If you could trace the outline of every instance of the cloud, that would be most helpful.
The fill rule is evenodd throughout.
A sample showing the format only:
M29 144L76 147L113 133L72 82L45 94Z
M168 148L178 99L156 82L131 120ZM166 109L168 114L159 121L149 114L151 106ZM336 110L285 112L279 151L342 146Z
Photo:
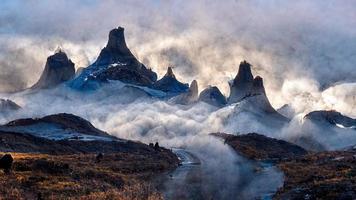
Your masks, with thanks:
M228 0L223 3L213 0L205 0L190 2L180 0L176 1L161 1L157 0L143 1L111 0L105 1L91 0L61 1L55 2L47 0L11 1L6 0L0 7L1 12L0 17L0 46L6 46L0 49L0 69L3 73L1 91L11 91L30 86L39 76L44 66L45 58L60 46L67 52L78 67L84 67L94 61L100 50L105 44L109 30L120 25L126 28L127 44L138 58L162 76L168 66L173 66L178 77L185 82L197 79L201 89L209 85L218 85L227 96L229 94L227 81L235 76L240 61L245 59L252 63L254 73L263 77L271 103L277 107L289 103L301 112L312 108L300 108L300 102L311 102L316 93L320 96L323 90L339 82L354 82L356 78L355 66L356 60L356 30L355 1L347 0L342 2L328 1L264 1ZM297 85L303 85L303 82L312 82L315 89L312 94L308 87L300 88L303 95L296 98L290 96ZM356 101L346 101L347 106L351 106ZM323 109L331 106L323 105ZM18 85L12 80L18 80Z

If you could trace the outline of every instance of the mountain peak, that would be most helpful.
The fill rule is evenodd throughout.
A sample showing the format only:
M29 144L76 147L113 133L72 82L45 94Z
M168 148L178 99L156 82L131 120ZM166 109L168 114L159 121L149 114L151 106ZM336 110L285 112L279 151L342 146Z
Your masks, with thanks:
M251 93L254 94L265 94L265 89L263 84L263 80L260 76L256 76L253 81L253 85Z
M190 85L189 89L188 90L187 96L191 99L193 100L191 101L196 101L198 98L199 93L198 92L198 84L196 80L193 80Z
M227 102L225 97L216 86L209 86L209 87L205 89L200 93L199 97L199 101L202 101L209 104L217 107L221 107L225 106Z
M110 31L109 36L108 42L106 46L106 48L113 50L119 51L120 53L127 54L131 54L131 53L127 47L124 34L124 29L123 27L119 27Z
M169 77L176 78L173 72L172 67L168 67L167 70L166 75L165 73L165 77Z
M251 70L251 64L244 60L240 63L239 68L238 74L236 76L234 80L234 84L244 83L248 82L252 82L253 80L253 76Z
M189 84L182 83L176 79L176 78L173 72L172 67L168 67L166 74L159 80L153 84L153 88L159 90L166 92L175 93L175 94L187 92L189 89Z
M251 94L251 90L253 86L253 83L254 79L251 70L251 64L245 61L242 61L239 66L239 68L238 72L236 76L232 82L230 82L230 95L228 99L229 104L230 103L234 103L238 102L244 98L245 97Z
M189 88L187 92L181 93L180 95L173 97L170 101L175 103L178 104L186 105L191 104L197 101L198 97L198 84L196 80L193 80L191 83Z
M148 68L135 57L128 48L126 44L124 33L124 28L119 27L110 31L108 40L107 44L101 51L98 57L95 62L86 68L82 70L81 74L76 77L71 83L71 87L79 89L95 89L98 87L98 83L105 82L109 80L118 80L127 83L139 85L144 86L148 86L153 84L157 79L157 74L153 72L151 68Z
M74 77L75 73L75 69L74 64L67 56L65 52L61 50L60 50L55 53L55 54L48 57L47 60L44 70L39 80L36 84L31 87L34 88L48 88L53 87Z

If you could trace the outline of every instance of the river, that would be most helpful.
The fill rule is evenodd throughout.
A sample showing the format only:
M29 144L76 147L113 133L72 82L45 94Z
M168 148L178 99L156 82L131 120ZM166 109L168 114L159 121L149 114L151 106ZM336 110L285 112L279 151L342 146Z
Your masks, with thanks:
M163 175L163 176L158 179L158 190L162 192L165 199L169 200L192 199L196 200L205 199L217 199L221 200L228 199L262 199L266 200L271 199L273 195L283 184L283 173L271 164L250 161L239 157L240 162L237 162L228 169L224 168L224 166L211 168L210 161L203 160L193 153L183 149L172 149L181 161L181 165L173 171Z

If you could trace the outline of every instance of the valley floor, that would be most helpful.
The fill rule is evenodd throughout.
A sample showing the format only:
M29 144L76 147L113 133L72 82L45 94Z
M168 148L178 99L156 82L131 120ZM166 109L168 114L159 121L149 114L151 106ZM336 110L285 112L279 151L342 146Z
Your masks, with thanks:
M158 174L174 168L178 165L178 161L175 155L168 150L162 148L158 152L142 155L142 152L128 152L105 154L98 163L97 154L84 154L56 155L29 153L11 153L14 159L12 170L11 174L5 174L1 170L0 175L0 199L96 199L162 199L161 194L156 191L149 181Z

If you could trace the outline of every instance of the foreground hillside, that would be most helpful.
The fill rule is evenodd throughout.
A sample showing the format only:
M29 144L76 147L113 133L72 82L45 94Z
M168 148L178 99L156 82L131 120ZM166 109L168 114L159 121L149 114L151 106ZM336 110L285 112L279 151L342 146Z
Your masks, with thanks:
M150 180L159 174L178 167L179 161L175 154L171 151L157 145L147 145L140 142L126 140L114 137L96 128L87 120L71 114L62 113L38 118L19 119L0 126L0 153L0 158L10 153L13 158L13 163L11 168L0 172L0 199L124 199L161 199L161 195L150 184ZM0 168L8 169L4 167L9 163L0 159Z
M221 133L214 133L213 135L224 139L224 142L233 148L238 154L254 160L265 161L274 161L279 168L284 172L285 178L283 187L275 194L274 199L346 199L356 199L356 149L350 149L342 151L323 152L313 153L307 151L293 144L254 133L238 136Z
M275 196L275 199L346 199L356 199L356 150L349 150L347 151L343 151L323 152L310 154L298 159L293 159L279 163L278 166L285 173L285 177L284 187L279 190Z
M161 199L161 195L151 186L149 180L154 176L166 170L174 168L178 162L175 156L163 149L149 154L142 154L139 152L127 152L108 154L104 154L102 158L98 159L96 154L81 154L59 155L20 153L13 153L14 162L11 174L5 174L1 170L0 175L0 199L104 199Z

